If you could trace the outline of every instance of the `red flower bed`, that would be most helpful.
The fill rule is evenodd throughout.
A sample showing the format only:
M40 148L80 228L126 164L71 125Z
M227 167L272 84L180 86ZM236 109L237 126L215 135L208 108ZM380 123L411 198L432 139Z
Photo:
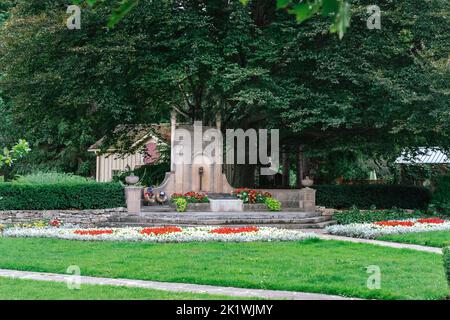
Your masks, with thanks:
M234 234L238 233L255 232L259 231L259 228L255 227L238 227L234 228L225 227L216 229L210 231L210 233L221 234Z
M150 235L161 235L165 234L178 232L182 232L182 229L178 227L174 227L168 226L170 227L161 227L149 228L145 228L140 231L141 234Z
M207 194L191 191L184 194L184 195L180 193L176 193L172 194L171 199L174 200L178 198L185 198L188 202L189 203L200 203L209 202L209 200Z
M107 234L112 234L113 232L113 230L75 230L74 233L80 235L88 235L93 236Z
M445 222L445 220L438 218L425 218L421 219L416 220L420 223L424 223L437 224L441 224Z
M393 226L391 227L400 226L405 226L410 227L414 225L414 222L410 221L378 221L380 222L375 222L374 224L382 226Z

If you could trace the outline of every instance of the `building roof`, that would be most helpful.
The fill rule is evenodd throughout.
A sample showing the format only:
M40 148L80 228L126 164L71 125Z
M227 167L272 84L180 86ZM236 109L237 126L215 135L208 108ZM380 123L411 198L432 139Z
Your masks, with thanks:
M107 147L106 150L110 152L129 148L133 149L137 148L153 137L166 143L170 143L171 128L169 123L161 123L163 124L139 125L120 125L116 127L113 133L115 143L112 145ZM97 152L105 149L104 144L108 141L107 137L103 137L88 148L88 152Z
M401 156L396 159L395 163L400 164L450 164L450 158L448 153L437 148L434 149L420 148L418 154L415 156L411 156L413 155L404 152Z

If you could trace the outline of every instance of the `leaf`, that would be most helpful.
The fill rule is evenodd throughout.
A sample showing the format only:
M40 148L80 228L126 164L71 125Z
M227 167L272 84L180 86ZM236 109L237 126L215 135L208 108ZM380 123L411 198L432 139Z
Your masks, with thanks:
M307 3L302 3L295 5L292 9L288 10L289 13L297 15L296 16L296 20L300 23L308 19L315 13L311 4Z
M112 14L108 23L108 28L114 28L114 26L124 18L124 16L128 14L139 2L139 0L123 0L120 6L114 10Z
M249 2L249 0L239 0L243 5L247 5Z
M321 13L323 16L328 16L332 14L333 14L337 15L339 10L339 1L337 0L323 0L322 6Z
M290 4L291 0L277 0L277 9L281 9L285 8Z

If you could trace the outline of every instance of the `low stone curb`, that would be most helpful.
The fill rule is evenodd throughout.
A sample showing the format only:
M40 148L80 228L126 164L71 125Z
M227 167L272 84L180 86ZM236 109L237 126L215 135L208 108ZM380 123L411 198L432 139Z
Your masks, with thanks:
M131 287L177 292L200 293L215 295L256 298L261 298L279 300L283 299L292 300L361 300L356 298L350 298L333 295L273 290L251 289L231 287L226 287L180 283L158 282L154 281L123 279L116 279L85 276L79 276L80 284L120 286ZM62 282L73 281L74 275L68 275L49 273L34 272L10 270L0 269L0 277L41 281Z

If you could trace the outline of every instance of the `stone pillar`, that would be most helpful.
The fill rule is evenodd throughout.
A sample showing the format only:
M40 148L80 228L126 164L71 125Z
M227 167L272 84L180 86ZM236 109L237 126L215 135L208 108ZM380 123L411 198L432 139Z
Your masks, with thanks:
M301 210L307 212L315 212L316 210L316 200L315 202L316 196L316 190L308 187L300 190L300 198L299 205Z
M125 190L127 209L128 213L137 214L139 214L141 211L142 191L142 187L130 186L129 186L125 188Z

